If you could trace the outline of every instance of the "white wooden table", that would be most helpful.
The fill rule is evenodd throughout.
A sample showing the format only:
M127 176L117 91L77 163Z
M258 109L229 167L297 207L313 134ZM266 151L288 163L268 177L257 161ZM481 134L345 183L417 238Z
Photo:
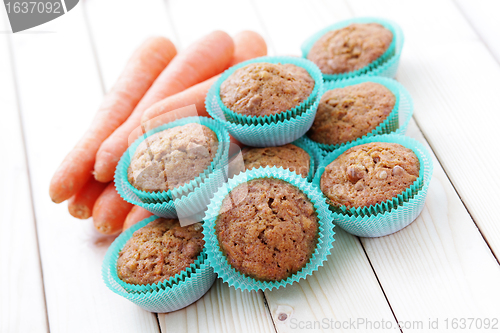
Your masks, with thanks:
M487 318L500 318L500 222L496 214L499 196L500 93L500 3L496 0L419 1L253 0L235 1L227 0L85 0L69 13L49 23L23 33L0 33L0 143L1 150L0 223L0 332L303 332L324 331L361 332L398 331L397 322L403 323L402 332L452 332L453 319L467 318L467 327L459 332L483 332L473 325ZM332 254L325 266L305 281L277 291L258 293L236 291L218 280L206 295L188 308L169 314L151 314L109 291L101 280L100 267L105 251L113 239L95 233L92 222L76 220L69 215L65 205L53 205L48 195L49 181L56 168L90 123L104 92L110 88L133 49L147 36L157 34L168 36L180 50L209 31L219 28L232 34L245 29L255 30L265 37L271 54L299 54L300 43L312 33L329 24L354 16L381 16L397 21L404 30L406 41L397 78L411 93L415 102L415 114L407 134L430 146L435 155L435 170L425 208L419 218L407 228L393 235L371 239L352 236L338 229ZM0 9L0 31L8 30L4 12ZM478 318L470 329L468 318ZM349 326L364 321L365 325Z

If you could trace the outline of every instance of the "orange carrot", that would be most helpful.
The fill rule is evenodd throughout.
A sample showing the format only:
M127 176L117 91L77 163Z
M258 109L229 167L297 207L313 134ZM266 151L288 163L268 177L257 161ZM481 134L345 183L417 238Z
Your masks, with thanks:
M127 216L123 225L123 230L127 229L138 222L139 222L153 215L153 214L143 208L139 206L134 206Z
M104 182L111 181L118 161L129 145L129 136L133 130L139 126L142 114L149 107L162 99L180 92L221 72L230 65L234 49L234 44L230 36L221 31L215 31L201 39L175 57L170 65L166 68L140 102L125 123L121 126L107 139L103 143L96 154L95 173L95 179Z
M209 116L206 112L204 102L207 91L219 76L213 78L198 84L180 93L165 99L151 107L144 115L144 119L148 120L147 115L149 113L152 119L156 116L179 108L185 106L195 104L199 114ZM235 41L236 48L233 56L241 61L266 54L266 48L265 43L261 37L254 33L243 32L235 36ZM123 229L126 229L135 223L147 217L149 213L143 209L141 209L136 206L128 214L123 225ZM117 201L124 201L117 195L113 200L108 202L110 206L118 205ZM116 225L120 225L120 222L116 221ZM255 47L247 47L252 44ZM247 38L253 35L254 38ZM234 63L234 59L231 61ZM247 42L242 42L244 40ZM94 220L96 219L95 215Z
M108 184L99 182L91 177L81 190L68 200L68 209L70 214L75 217L81 219L87 219L91 217L93 208L96 201Z
M57 203L67 200L81 189L91 177L97 151L104 140L127 119L140 100L176 53L175 47L168 39L161 37L155 37L147 40L137 49L129 60L123 72L109 93L105 96L95 117L89 129L69 154L65 158L51 180L49 192L51 199Z
M115 188L114 183L109 183L95 203L92 214L95 228L101 233L110 235L121 231L123 226L124 221L127 215L133 207L133 205L125 201L120 197Z
M144 112L141 122L145 127L145 131L161 125L161 117L156 121L152 120L161 115L186 106L194 104L200 116L209 116L206 111L204 102L207 93L212 84L220 77L216 76L175 95L164 99L156 103ZM250 31L242 31L234 37L235 51L231 63L234 64L257 57L267 55L267 47L263 38L257 33Z
M159 116L180 108L190 105L195 105L198 113L201 116L205 116L209 117L209 115L206 111L205 106L205 98L210 88L220 76L218 75L212 78L187 89L182 92L164 99L156 103L147 110L145 112L142 117L142 124L145 130L147 131L162 124L163 120Z
M267 55L267 46L265 41L262 36L257 33L253 31L242 31L234 36L235 51L232 59L231 66L232 66L241 62L258 57Z

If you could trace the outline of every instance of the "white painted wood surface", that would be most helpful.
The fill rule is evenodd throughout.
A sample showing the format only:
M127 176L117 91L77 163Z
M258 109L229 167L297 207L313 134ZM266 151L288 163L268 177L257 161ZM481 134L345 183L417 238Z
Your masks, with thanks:
M402 332L429 332L427 321L439 319L439 331L444 331L446 319L476 316L500 316L500 267L492 252L500 253L500 230L492 208L499 198L495 190L500 180L490 176L499 158L483 148L487 146L497 147L500 139L495 127L500 117L495 99L500 87L500 66L492 55L500 44L498 26L483 8L458 0L459 9L452 1L403 2L399 1L274 0L214 1L148 0L138 7L137 2L110 0L105 1L87 0L63 17L35 29L38 33L22 33L11 36L20 113L23 121L37 229L30 211L23 206L20 220L33 241L29 247L22 247L36 268L38 257L33 239L37 230L44 280L31 285L38 309L35 324L18 320L25 301L20 293L0 300L0 319L9 303L9 311L19 316L0 322L0 331L24 331L31 326L45 332L47 318L52 332L130 332L298 332L309 323L321 325L309 331L330 331L332 323L362 319L390 323L391 329L376 331L394 331L397 320L412 325L421 321L424 328L405 327ZM232 34L245 29L255 30L265 36L271 54L300 54L300 43L317 29L351 16L385 16L400 23L407 38L397 79L410 90L415 100L415 118L421 130L412 121L408 134L425 143L421 129L436 155L434 176L424 212L412 225L393 235L374 239L358 239L338 229L333 252L326 265L308 279L282 290L263 293L241 293L218 281L202 299L187 308L170 314L157 316L146 312L107 290L100 278L100 263L111 238L96 235L90 221L78 221L69 216L65 206L52 204L46 192L52 172L89 124L102 96L102 88L109 89L132 50L146 35L162 34L172 39L180 50L211 30L220 29ZM1 224L0 248L16 246L20 231L12 213L14 206L9 204L0 216L10 221L8 228ZM0 79L1 94L0 107L13 110L13 121L17 122L16 93L12 78L4 75ZM24 157L16 148L16 169L25 185L21 195L29 198L28 175L23 169ZM7 260L9 269L19 271L19 263L1 251L0 264ZM0 70L4 53L9 53L0 40ZM339 329L334 331L374 331L360 325L359 330ZM6 140L1 140L0 145L5 152ZM45 290L47 316L43 299ZM114 6L121 10L113 13Z
M140 309L131 303L125 302L106 288L100 275L102 259L112 239L98 234L93 228L92 221L82 221L72 218L67 211L65 204L59 205L52 203L48 195L49 182L53 173L67 152L75 144L90 122L102 96L98 75L88 37L80 4L67 14L35 29L38 33L23 33L11 35L21 114L23 121L40 248L50 331L54 333L65 332L159 332L156 316ZM28 306L24 311L31 311Z
M460 9L461 13L475 30L481 40L500 64L500 45L499 41L500 25L500 21L498 16L500 13L500 2L496 0L482 0L478 2L467 0L455 0L456 5Z
M2 116L0 123L0 144L2 155L6 159L4 163L0 163L0 173L3 177L0 187L0 272L0 285L4 286L0 299L0 332L48 332L48 327L40 262L36 232L30 189L28 171L25 158L24 146L20 119L18 115L18 108L8 45L8 34L0 34L0 108ZM4 20L4 13L0 13L0 30L6 29L6 20ZM26 312L28 308L31 312L30 318L26 321Z

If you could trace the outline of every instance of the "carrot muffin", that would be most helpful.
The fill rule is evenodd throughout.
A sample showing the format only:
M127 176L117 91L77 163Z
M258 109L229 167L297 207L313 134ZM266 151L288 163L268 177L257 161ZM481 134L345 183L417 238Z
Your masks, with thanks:
M286 111L295 107L307 99L313 90L315 84L314 80L304 68L290 64L256 63L252 63L237 70L233 73L221 84L220 91L220 97L225 106L234 112L249 116L264 116L271 115Z
M386 119L393 109L396 102L396 98L392 92L387 88L380 84L372 82L364 82L355 85L329 90L322 97L320 101L313 125L308 133L309 138L319 143L335 145L351 141L364 136L372 131L382 122Z
M174 189L194 179L210 165L215 156L218 146L218 142L216 134L206 126L194 123L172 128L153 134L139 145L135 152L128 169L128 179L131 185L138 189L146 192L165 191Z
M393 38L392 32L381 25L377 23L354 23L346 27L326 33L314 44L308 54L307 58L316 64L324 74L336 74L345 73L360 69L366 66L383 55L385 51L389 48Z
M123 281L130 284L141 285L151 284L165 280L176 275L194 263L204 247L204 243L201 224L197 223L186 227L181 227L178 220L158 218L147 225L134 232L133 236L127 242L119 254L117 265L117 269L118 277Z
M283 169L288 169L306 178L309 172L310 166L310 156L305 150L292 144L285 144L287 145L277 147L255 148L245 148L242 152L245 167L246 171L255 168L270 166L283 167Z
M269 281L279 281L287 278L302 269L307 263L315 250L317 242L319 222L313 205L304 193L294 186L282 180L270 178L260 178L251 180L236 187L230 193L223 201L221 211L216 223L216 233L220 246L230 265L243 274L258 280Z
M420 164L418 159L413 151L399 144L393 143L374 142L361 145L351 148L342 154L326 167L320 182L320 188L332 205L337 207L344 206L348 208L355 207L365 207L383 202L397 196L413 184L419 175Z

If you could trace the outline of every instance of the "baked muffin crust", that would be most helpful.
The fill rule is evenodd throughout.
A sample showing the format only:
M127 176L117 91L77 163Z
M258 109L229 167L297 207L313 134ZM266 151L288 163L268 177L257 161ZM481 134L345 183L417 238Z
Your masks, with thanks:
M306 265L315 249L317 241L318 229L318 218L313 205L306 196L296 187L281 180L270 178L252 179L236 187L230 193L223 201L221 212L216 222L216 232L220 246L229 263L238 271L257 280L272 281L279 281L288 277L299 271Z
M335 145L351 141L364 136L374 130L379 124L385 120L394 108L396 102L396 98L392 92L387 88L380 84L372 82L365 82L355 85L329 90L322 96L314 122L308 133L309 138L319 143Z
M315 84L314 80L304 68L290 64L256 63L252 63L237 70L233 73L221 84L220 91L220 97L225 106L234 112L249 116L264 116L271 115L286 111L295 107L307 99L313 90Z
M292 144L287 144L283 146L259 148L245 148L242 152L244 163L246 170L250 170L256 168L270 166L283 167L283 169L288 169L306 178L309 172L310 166L310 156L306 151L299 147Z
M174 276L190 266L196 259L202 251L204 244L201 224L197 223L186 227L181 227L178 220L158 218L158 219L137 230L125 245L120 252L117 264L117 269L118 277L126 283L138 285L146 285L162 281Z
M165 191L174 189L194 179L210 165L216 154L218 147L218 142L216 134L206 126L194 123L172 128L153 134L139 145L135 152L128 169L128 179L131 185L138 189L146 192Z
M326 167L320 182L320 188L332 205L337 207L344 206L348 208L355 207L365 207L386 201L400 194L414 183L418 177L420 166L418 158L413 151L399 144L393 143L374 142L350 148Z
M324 74L336 74L345 73L360 69L366 66L383 55L385 51L389 48L393 38L392 32L381 25L377 23L354 23L346 27L336 30L328 32L319 39L312 47L308 54L307 58L315 63Z

